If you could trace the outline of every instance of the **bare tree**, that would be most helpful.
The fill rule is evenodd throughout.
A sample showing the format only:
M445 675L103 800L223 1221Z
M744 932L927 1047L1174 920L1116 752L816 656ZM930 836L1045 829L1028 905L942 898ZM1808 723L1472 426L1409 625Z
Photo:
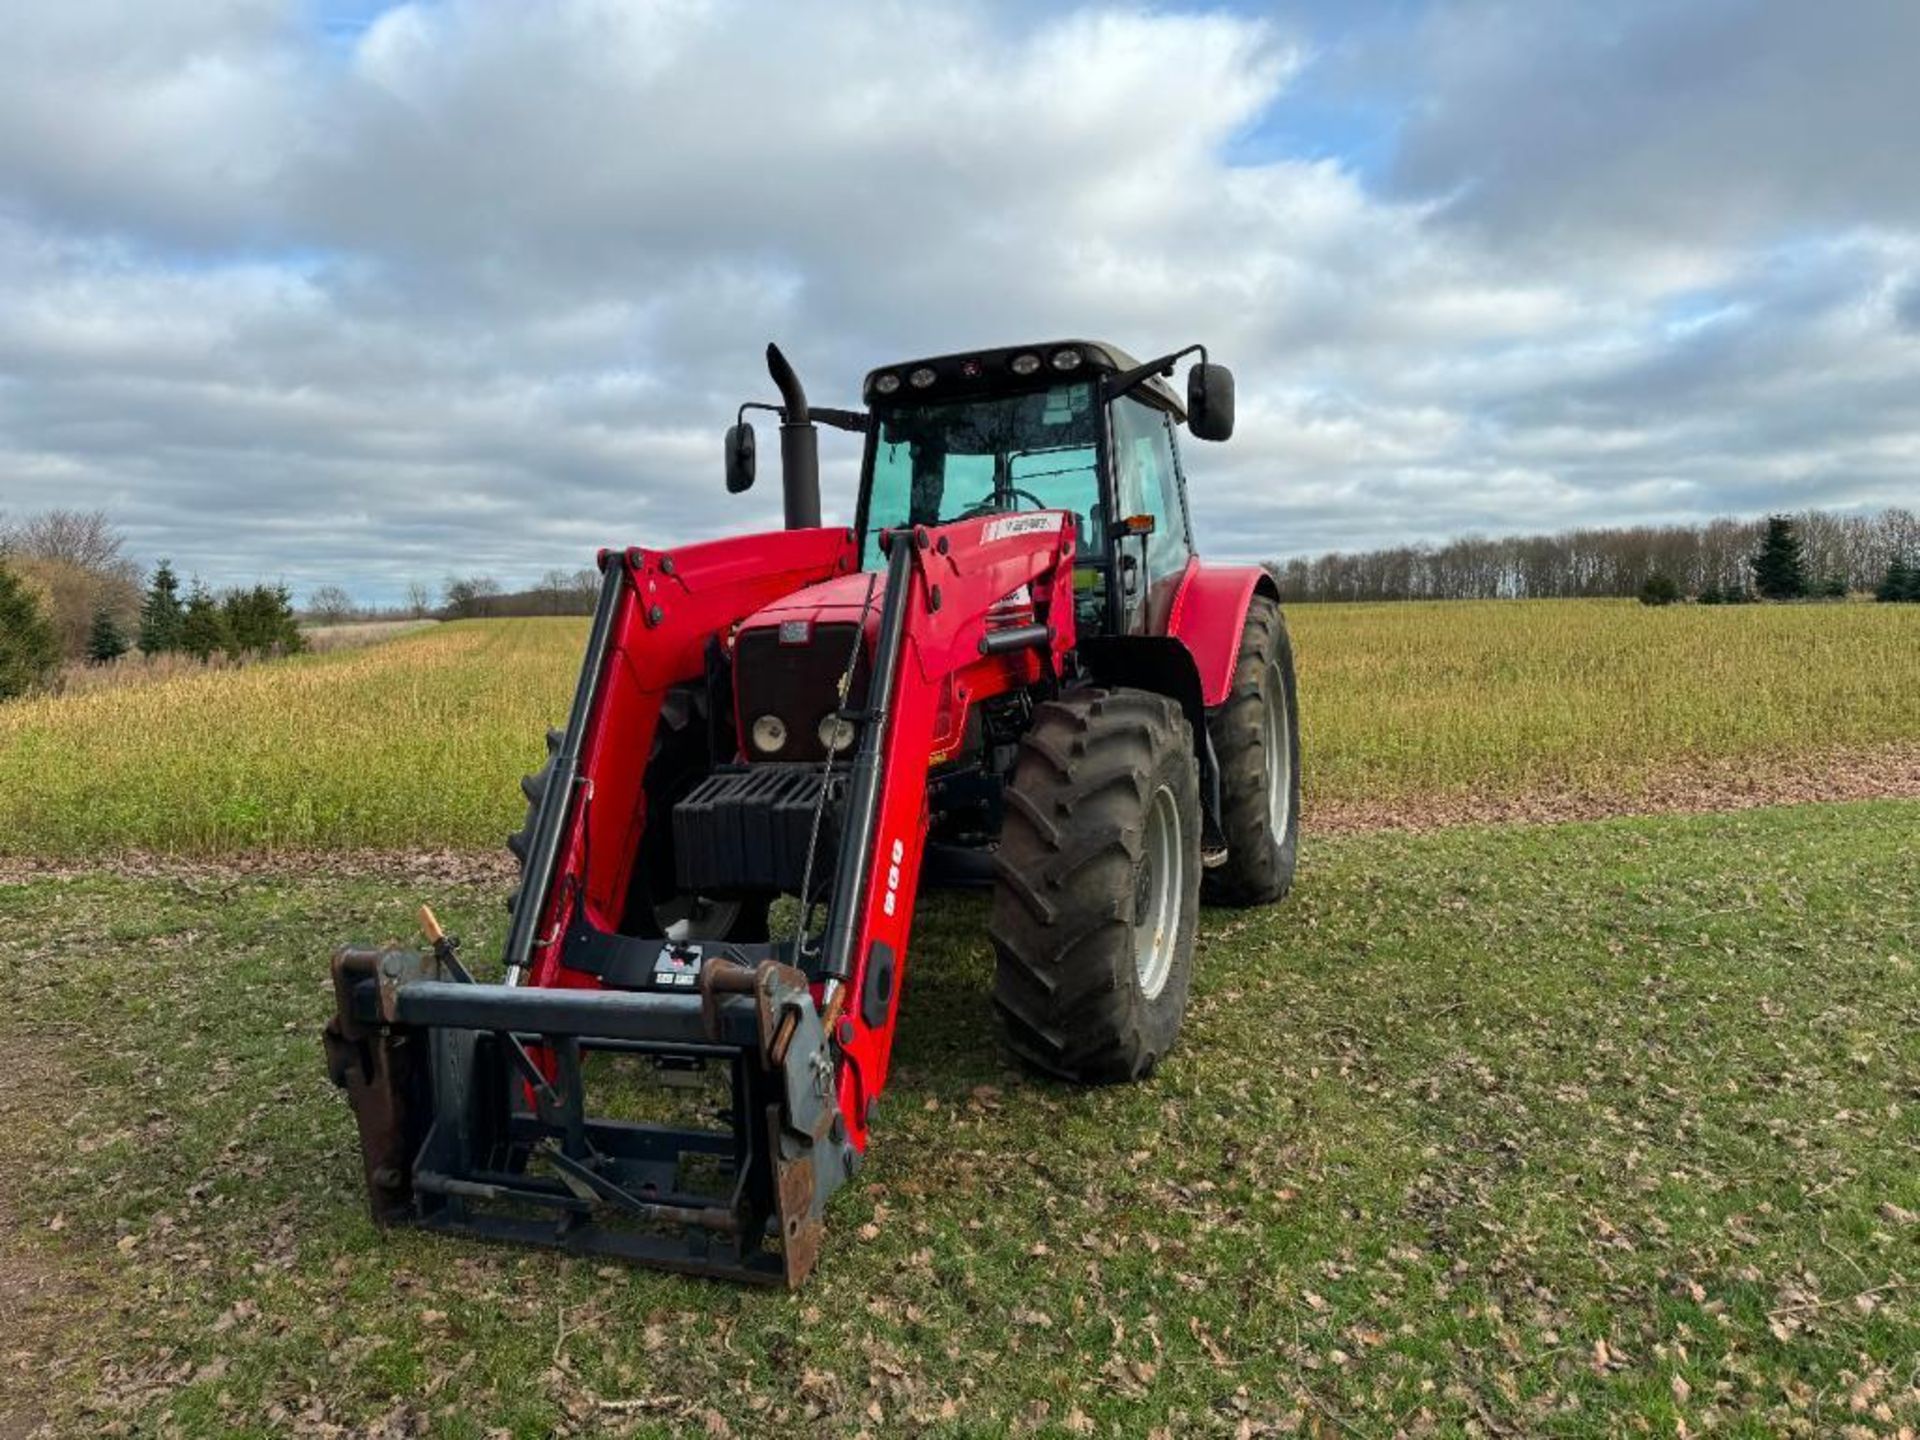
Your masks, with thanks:
M406 606L413 619L424 619L431 609L432 601L431 591L425 583L416 580L408 583Z
M557 568L546 571L535 588L549 614L559 615L566 609L571 590L571 578L568 572Z
M140 572L138 565L125 553L125 540L103 511L51 510L16 522L6 528L6 547L15 553L66 564L98 576L122 578L137 583Z
M124 627L131 624L139 609L142 574L139 565L125 553L125 541L104 513L54 510L9 523L0 534L0 552L5 552L14 571L28 578L46 598L48 615L63 654L73 659L85 653L97 617L103 613Z
M446 608L454 618L478 618L492 614L494 598L500 594L500 584L491 576L448 576L443 585L443 597Z
M335 624L350 620L358 611L350 595L341 586L329 584L316 588L309 597L308 612L316 620L324 624Z

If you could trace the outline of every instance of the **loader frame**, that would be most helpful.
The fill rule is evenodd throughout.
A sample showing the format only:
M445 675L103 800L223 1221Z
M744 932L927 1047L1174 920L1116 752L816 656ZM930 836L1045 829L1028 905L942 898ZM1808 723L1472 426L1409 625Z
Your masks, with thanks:
M815 1263L826 1201L858 1166L887 1077L929 822L928 759L954 740L968 704L991 689L1056 687L1075 644L1072 576L1075 524L1066 512L1039 510L885 534L886 583L869 586L879 613L865 706L841 711L859 732L850 760L821 766L821 804L831 782L843 797L826 926L817 946L806 939L681 942L622 930L626 893L646 825L645 767L665 696L696 679L739 623L775 598L856 568L854 534L844 529L789 530L664 551L602 551L602 586L570 716L535 816L498 984L476 982L448 941L427 950L347 948L334 957L336 1014L326 1034L330 1066L356 1113L373 1218L767 1283L798 1285ZM728 1066L726 1129L636 1123L594 1113L590 1065L602 1053L644 1057L666 1067ZM1024 586L1034 599L1031 623L993 624L995 603ZM695 1189L681 1182L691 1160L726 1170L726 1183Z

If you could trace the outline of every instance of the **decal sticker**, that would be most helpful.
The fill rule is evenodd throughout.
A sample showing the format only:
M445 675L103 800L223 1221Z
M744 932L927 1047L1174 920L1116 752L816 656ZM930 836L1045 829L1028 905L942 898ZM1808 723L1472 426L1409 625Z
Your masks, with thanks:
M902 840L896 839L892 846L886 886L882 907L884 915L890 917L896 913L898 887L901 879L900 866L904 858L905 848Z
M1061 522L1056 514L1034 514L1008 517L990 522L982 532L983 543L1021 535L1057 531Z
M703 947L697 944L669 942L660 949L653 968L652 982L656 987L671 989L696 989L703 960Z

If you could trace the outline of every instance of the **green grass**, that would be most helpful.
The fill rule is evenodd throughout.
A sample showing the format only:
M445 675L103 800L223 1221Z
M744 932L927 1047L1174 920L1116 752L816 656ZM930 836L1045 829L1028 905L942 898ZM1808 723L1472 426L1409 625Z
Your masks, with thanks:
M1028 1080L1001 1064L991 1036L980 903L943 896L922 909L897 1055L870 1165L835 1203L820 1271L798 1298L372 1230L363 1217L350 1117L321 1074L324 952L335 939L408 933L414 900L429 898L486 953L498 939L498 896L466 891L410 897L377 880L87 877L0 886L1 1044L18 1069L0 1146L28 1254L71 1286L78 1329L45 1399L64 1432L240 1434L383 1421L443 1435L855 1431L1210 1433L1665 1434L1888 1434L1919 1422L1920 1285L1920 804L1880 804L1312 843L1295 899L1269 912L1207 912L1198 984L1182 1044L1150 1084L1088 1092Z
M1690 763L1735 758L1746 764L1920 741L1920 611L1873 605L1648 609L1629 602L1567 601L1297 607L1290 615L1300 662L1307 807L1429 801L1455 794L1513 798L1566 787L1633 790ZM517 777L540 763L544 728L565 718L585 622L524 620L450 625L367 649L0 707L0 854L78 856L137 849L212 855L277 850L496 847L521 818Z

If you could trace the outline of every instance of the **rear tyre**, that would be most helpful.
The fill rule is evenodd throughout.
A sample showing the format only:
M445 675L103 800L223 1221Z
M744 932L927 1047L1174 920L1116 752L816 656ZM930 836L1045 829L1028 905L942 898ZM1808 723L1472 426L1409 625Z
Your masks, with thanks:
M702 689L684 685L666 692L645 774L646 827L636 859L621 929L625 934L660 935L674 940L765 940L770 896L720 897L684 895L676 889L671 810L708 772L709 760L705 734L706 704ZM529 807L523 827L506 841L509 849L524 864L564 732L547 731L548 758L541 769L520 782ZM518 894L509 901L510 911L521 901Z
M1084 1084L1145 1078L1175 1043L1191 979L1200 871L1201 814L1192 733L1178 703L1149 691L1083 690L1038 707L1008 785L990 922L997 958L994 997L1009 1048L1024 1062L1048 1074Z
M1220 773L1222 825L1228 857L1206 875L1205 894L1210 903L1247 906L1276 902L1291 888L1297 863L1300 797L1300 768L1296 688L1290 640L1279 605L1265 596L1254 596L1247 612L1229 698L1209 719L1209 732Z

